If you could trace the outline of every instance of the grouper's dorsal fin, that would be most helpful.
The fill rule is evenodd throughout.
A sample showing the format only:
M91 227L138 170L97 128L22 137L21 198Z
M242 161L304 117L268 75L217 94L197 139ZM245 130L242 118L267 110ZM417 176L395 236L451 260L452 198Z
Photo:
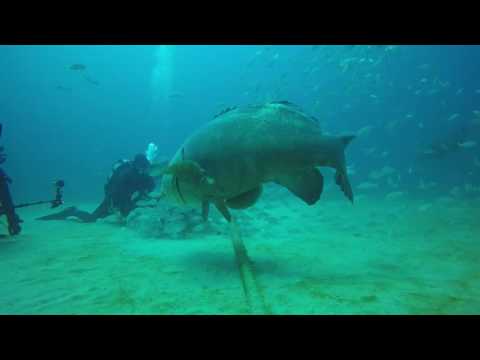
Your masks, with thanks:
M299 106L289 101L285 100L280 100L282 101L274 101L269 103L272 104L279 104L287 106L296 107L294 108L299 108Z
M216 118L229 112L236 109L238 107L234 106L231 106L233 107L228 107L222 110L217 114L213 117Z
M320 121L315 117L311 115L304 113L302 109L297 105L288 101L278 101L274 102L267 103L270 105L283 105L281 106L276 106L276 109L273 111L277 111L285 116L290 116L296 121L311 124L313 123L318 129L316 130L320 130Z

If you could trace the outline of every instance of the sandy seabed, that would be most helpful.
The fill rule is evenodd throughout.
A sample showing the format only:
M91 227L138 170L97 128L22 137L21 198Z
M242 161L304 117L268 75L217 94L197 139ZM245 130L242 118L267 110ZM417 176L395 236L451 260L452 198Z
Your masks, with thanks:
M466 201L439 198L428 201L403 197L392 199L361 195L353 206L342 198L325 198L310 208L289 194L277 198L262 200L252 208L236 214L241 235L252 263L252 269L268 314L480 314L480 199ZM229 234L228 226L215 210L211 209L211 220L219 231L202 232L174 239L149 237L127 226L106 222L83 224L73 220L41 222L33 219L50 212L47 207L20 209L19 214L25 221L21 236L0 238L0 314L251 314L252 310L247 301ZM90 211L96 204L84 204L79 206Z

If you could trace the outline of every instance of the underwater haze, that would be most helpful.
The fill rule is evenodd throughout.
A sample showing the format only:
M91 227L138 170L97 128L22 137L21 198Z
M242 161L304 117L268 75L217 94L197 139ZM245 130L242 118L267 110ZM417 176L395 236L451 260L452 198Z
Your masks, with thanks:
M83 223L75 219L42 222L35 219L54 212L46 204L17 209L22 222L22 234L10 237L5 226L0 229L0 314L480 314L480 299L480 45L276 45L42 46L4 46L0 46L0 122L4 126L0 142L8 157L1 166L12 180L10 187L15 204L52 199L52 181L64 179L64 205L93 210L103 200L105 184L115 162L145 152L150 142L158 146L158 156L170 160L186 140L227 108L289 102L317 120L323 134L357 136L345 150L347 172L356 199L352 205L339 190L332 169L321 169L326 181L320 200L310 207L284 187L268 182L256 204L244 210L231 210L236 222L229 224L213 206L208 221L202 219L202 208L182 208L163 199L153 202L154 206L137 208L124 218L116 214L94 223Z

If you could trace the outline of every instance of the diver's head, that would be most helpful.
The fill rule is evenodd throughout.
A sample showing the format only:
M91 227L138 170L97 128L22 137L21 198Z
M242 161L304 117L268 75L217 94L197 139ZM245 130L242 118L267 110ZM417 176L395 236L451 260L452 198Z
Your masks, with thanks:
M133 162L133 164L135 168L139 173L143 174L148 172L150 165L150 163L147 158L144 154L137 154L134 159Z

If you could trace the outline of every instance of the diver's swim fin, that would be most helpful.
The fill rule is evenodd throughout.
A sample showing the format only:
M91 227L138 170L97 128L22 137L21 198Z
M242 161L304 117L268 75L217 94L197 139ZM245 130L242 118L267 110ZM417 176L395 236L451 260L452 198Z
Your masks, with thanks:
M72 206L60 212L48 215L41 217L35 219L37 220L63 220L71 216L76 216L77 212L77 208Z

